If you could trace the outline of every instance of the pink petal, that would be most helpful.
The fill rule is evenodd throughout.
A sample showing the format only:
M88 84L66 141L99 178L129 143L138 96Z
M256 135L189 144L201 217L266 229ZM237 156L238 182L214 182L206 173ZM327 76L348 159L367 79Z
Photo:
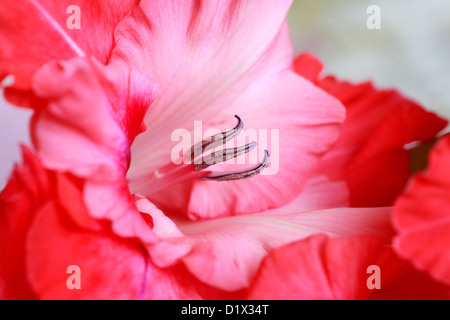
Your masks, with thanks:
M129 161L129 146L143 123L137 120L142 119L148 105L156 95L155 87L145 76L138 77L137 73L120 64L103 67L93 60L74 59L69 62L53 62L46 65L37 72L33 81L33 89L36 95L46 100L42 109L33 116L33 140L45 164L50 168L69 171L81 177L88 177L95 181L115 181L122 178L127 169Z
M333 181L325 175L316 174L309 180L301 194L295 199L287 205L281 208L285 213L288 210L300 212L309 212L309 211L350 207L349 198L349 191L345 181Z
M397 201L394 212L394 226L399 231L395 243L395 247L399 254L413 263L418 269L427 271L433 278L445 284L450 285L450 253L448 249L448 244L450 240L450 209L448 196L450 188L450 172L447 167L450 157L450 137L444 137L431 153L429 166L424 173L417 174L412 180L407 190Z
M343 120L343 109L338 102L292 71L293 49L284 19L291 1L265 1L186 1L144 2L132 11L131 16L121 22L116 31L117 43L113 56L136 66L161 83L161 94L148 111L145 121L149 129L137 138L132 147L132 161L128 175L132 192L145 195L162 207L176 209L186 208L190 218L213 217L254 212L283 205L294 199L300 192L319 158L336 138L339 123ZM273 175L263 175L244 181L218 183L197 180L182 189L191 196L178 196L174 200L172 190L163 190L164 195L152 194L156 182L139 185L135 181L158 176L157 171L171 163L171 151L176 143L170 141L173 130L184 128L193 134L194 121L202 121L203 130L213 128L224 130L234 127L234 114L240 115L244 123L244 129L251 129L259 133L266 129L269 136L273 130L279 130L279 143L265 147L262 143L251 155L259 156L261 162L266 147L271 154ZM236 169L233 165L223 165L211 170Z
M133 198L129 193L128 187L125 182L121 183L98 183L87 181L84 187L84 202L89 210L91 217L98 219L107 219L113 222L111 226L113 232L118 236L125 238L136 238L145 243L151 243L157 241L157 238L152 230L152 227L148 225L143 217L139 213L135 206Z
M244 295L244 290L231 292L224 291L206 284L199 280L193 275L187 269L182 263L166 268L160 268L149 261L146 277L147 281L143 295L143 299L160 300L196 300L200 299L213 300L223 299L230 300L234 300L243 299Z
M31 96L29 91L32 74L43 64L54 59L68 59L77 56L93 55L99 60L104 63L108 61L114 40L113 33L116 25L130 10L135 4L136 0L116 1L103 0L94 2L83 0L78 1L54 0L27 0L19 2L11 0L4 0L0 9L0 40L3 49L0 53L0 80L9 74L13 74L15 79L14 86L5 89L5 96L12 102L18 104L29 104L25 96ZM80 29L68 29L67 23L72 11L67 13L69 6L75 4L80 8Z
M84 199L92 216L98 219L106 218L115 221L113 227L118 234L127 237L139 235L149 242L152 236L139 215L129 192L125 176L129 163L129 148L136 135L143 130L142 119L149 105L156 95L157 88L147 77L120 63L111 64L105 67L93 60L76 59L66 62L53 62L45 65L36 74L33 81L33 91L44 101L41 109L32 118L32 131L33 141L40 156L48 168L69 172L80 178L85 178Z
M367 281L371 274L366 272L369 266L374 265L380 267L380 284L382 288L387 285L399 274L405 263L395 256L392 249L381 244L375 237L365 236L331 239L323 235L315 235L304 240L292 243L274 250L264 259L248 294L247 299L365 299L377 289L368 289Z
M280 209L264 213L214 219L205 221L174 220L176 226L169 223L161 224L166 229L165 234L172 234L161 239L159 243L148 246L150 255L154 263L162 268L170 267L176 263L183 262L191 273L203 282L211 286L227 291L235 291L248 287L261 261L269 251L281 245L304 238L317 233L324 233L334 236L344 235L348 236L370 234L379 237L388 244L393 233L389 221L390 208L359 209L345 208L306 213L284 212ZM138 205L140 212L145 211L145 199ZM162 231L156 231L157 220L163 218L159 212L159 217L155 217L155 232L161 235Z
M163 239L184 236L172 220L165 216L163 212L150 202L144 197L140 195L133 195L136 205L137 209L142 213L151 216L154 224L153 229L153 233L161 239Z

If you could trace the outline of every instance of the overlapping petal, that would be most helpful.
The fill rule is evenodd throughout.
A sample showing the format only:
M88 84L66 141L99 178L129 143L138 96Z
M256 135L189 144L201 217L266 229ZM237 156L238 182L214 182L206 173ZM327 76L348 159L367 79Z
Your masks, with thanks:
M68 59L78 56L93 56L104 64L108 61L114 42L114 30L117 24L130 10L137 2L136 0L114 1L105 0L97 1L79 0L75 1L63 0L29 0L21 1L19 5L15 0L4 0L0 9L0 41L2 45L0 52L0 79L12 74L15 80L13 86L5 89L5 97L15 104L36 107L29 104L31 76L42 65L51 60L59 60ZM71 29L67 27L67 22L73 11L67 9L74 4L79 8L80 29Z
M117 238L109 229L109 224L93 219L88 213L84 204L81 191L83 182L69 175L51 171L44 168L38 158L28 148L23 148L24 163L16 168L7 186L0 196L1 239L0 281L2 285L1 295L2 299L46 298L50 299L73 298L136 298L145 281L145 253L129 240ZM74 265L81 267L82 290L71 290L67 285L67 279L71 276L67 272L68 267ZM122 285L116 287L114 282ZM146 232L152 232L150 228Z
M66 62L50 62L39 69L33 79L32 90L43 102L43 107L32 116L32 134L33 142L46 167L56 170L65 171L87 180L84 190L84 198L93 217L114 220L124 219L129 213L133 220L135 208L125 178L130 159L130 146L136 135L145 128L142 121L147 109L157 93L157 86L144 75L120 62L104 66L92 59L77 58ZM118 233L124 232L129 226L117 221L114 225Z
M346 108L346 118L341 128L339 138L321 160L316 173L318 177L325 176L330 181L323 180L322 190L329 188L328 192L333 192L333 185L328 186L329 182L345 182L349 192L348 203L342 202L342 206L365 207L390 206L403 189L410 175L410 151L406 148L407 144L414 142L418 144L431 140L446 126L448 122L434 113L426 110L413 101L403 96L395 90L379 90L370 82L355 84L339 80L332 76L321 77L320 73L323 66L319 60L310 54L302 54L295 60L294 65L296 71L341 101Z
M64 217L54 202L50 202L35 213L34 219L28 232L25 252L27 276L31 285L40 298L45 299L103 299L107 297L111 299L138 299L142 291L146 271L145 254L141 248L135 243L106 234L99 234L80 231ZM73 290L67 286L68 279L71 274L67 272L68 267L74 265L79 267L79 273L80 289Z
M256 214L219 218L203 221L174 220L177 225L167 222L167 218L160 213L154 218L155 224L155 232L159 235L157 221L164 220L165 234L157 244L152 244L149 248L150 255L155 264L162 268L169 267L175 263L182 262L186 265L189 271L202 281L214 287L227 291L234 291L247 288L256 272L262 259L274 248L309 236L318 233L323 233L332 236L351 236L369 234L377 237L386 243L390 242L393 232L389 222L390 208L344 208L302 213L280 209ZM139 211L144 212L149 209L148 215L154 214L147 199L141 198L137 204Z
M445 284L450 285L450 271L448 267L450 260L450 253L448 249L448 244L450 240L450 208L449 204L450 178L448 167L450 156L450 137L447 136L441 140L432 152L430 158L429 165L425 172L415 175L404 194L396 202L393 218L398 234L395 241L395 247L399 254L412 262L418 269L429 272L432 277Z
M372 273L367 271L370 266L378 266L379 278L381 287L388 285L392 280L400 274L405 265L404 261L396 257L392 249L381 244L376 237L364 236L345 238L329 238L324 235L315 235L304 240L292 243L274 250L265 258L248 295L248 299L341 299L365 299L378 290L367 286L368 280Z
M33 144L43 164L28 150L24 149L25 165L16 168L9 185L0 196L0 297L162 299L230 298L319 298L358 299L370 296L366 283L368 265L379 265L383 271L383 284L391 282L404 265L386 244L391 243L390 206L409 176L409 152L404 147L408 142L430 140L447 122L393 91L378 91L369 83L355 85L328 77L319 79L321 64L309 55L299 57L292 67L293 52L284 18L291 1L140 1L79 3L84 14L83 32L64 30L66 1L30 0L21 8L7 0L0 11L0 18L10 9L13 15L24 14L25 19L16 24L5 18L0 36L8 45L1 51L0 78L12 73L17 81L5 92L12 102L27 105L30 94L35 112L31 125ZM273 162L265 173L248 180L225 182L192 180L155 189L164 169L171 168L172 132L180 127L193 133L195 121L202 121L203 131L212 127L222 131L232 127L235 113L243 119L246 128L256 131L259 147L249 154L260 160L268 148ZM400 199L395 221L400 232L396 250L446 284L450 275L445 268L449 259L440 239L447 237L447 212L431 212L446 202L438 197L447 189L442 161L450 150L448 140L436 150L435 164L414 182L409 192ZM76 292L66 287L67 266L78 265L83 272L82 289ZM28 21L41 22L29 38L32 55L4 29L27 37L31 31ZM432 189L430 201L417 206L417 191ZM42 33L47 33L54 46L37 48ZM101 8L108 7L106 20L97 19ZM344 119L344 103L348 114L337 141L339 125ZM275 133L265 145L261 135ZM210 168L214 170L229 168L225 164ZM238 164L231 167L233 171L244 168ZM351 205L376 208L347 208Z
M108 220L92 218L83 200L83 187L86 182L71 175L45 169L39 160L27 147L23 148L24 164L17 166L6 188L0 196L0 298L5 299L159 299L243 298L243 291L228 292L206 285L193 276L182 263L175 264L168 268L160 268L152 262L144 245L149 245L155 239L148 236L155 233L160 237L176 235L168 232L173 224L156 208L146 200L145 212L152 212L155 223L150 223L146 213L134 212L140 219L140 230L133 229L137 221L120 220L121 224L129 229L128 236L120 236L112 229L113 225ZM79 289L74 289L68 286L68 281L72 284L72 266L77 266ZM135 199L138 203L142 198L136 195Z
M0 299L6 299L33 298L33 293L27 280L25 270L25 239L32 216L33 210L41 205L47 199L43 196L49 193L49 178L45 170L33 154L26 148L22 146L22 151L24 159L24 165L16 165L8 184L0 195Z

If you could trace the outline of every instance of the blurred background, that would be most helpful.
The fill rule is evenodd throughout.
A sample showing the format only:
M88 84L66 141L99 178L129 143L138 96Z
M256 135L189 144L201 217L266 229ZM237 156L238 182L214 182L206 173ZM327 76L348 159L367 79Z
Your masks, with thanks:
M355 82L372 80L378 88L394 88L428 108L437 112L443 116L450 118L450 0L443 0L295 0L288 17L296 53L309 52L317 56L326 65L323 74L332 74L343 80ZM20 160L18 142L29 143L28 130L29 111L8 106L0 97L0 190L4 187L14 161ZM365 23L370 15L366 10L371 4L380 7L381 29L369 30Z
M319 57L325 65L325 74L332 74L341 79L356 81L373 80L378 88L394 88L428 108L450 118L450 1L446 0L320 0L294 0L288 19L294 44L297 53L307 51ZM376 5L380 8L381 18L381 29L369 30L365 24L370 15L366 12L369 5Z

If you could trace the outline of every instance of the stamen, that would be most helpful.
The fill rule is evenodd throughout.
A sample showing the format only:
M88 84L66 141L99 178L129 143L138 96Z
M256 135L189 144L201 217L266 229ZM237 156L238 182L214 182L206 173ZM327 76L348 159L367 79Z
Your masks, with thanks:
M255 167L251 169L240 172L223 173L219 174L216 175L212 174L211 175L199 178L200 179L206 179L218 181L226 181L242 179L249 178L259 173L267 167L270 163L270 157L269 153L266 149L265 151L265 155L263 160L262 163Z
M254 140L252 142L246 145L240 147L234 148L230 148L212 152L212 153L203 157L203 163L195 165L195 171L202 170L212 165L220 163L237 157L245 153L249 152L255 148L257 144Z
M238 121L238 123L235 128L225 132L219 133L201 141L197 143L191 147L191 160L194 164L194 160L200 156L205 152L218 146L223 145L236 136L240 133L244 125L242 121L239 116L235 115Z
M263 162L253 168L238 172L216 172L205 169L215 164L218 164L237 157L251 151L256 147L257 143L253 141L243 146L218 150L213 150L208 154L204 154L208 151L217 147L222 146L235 137L242 131L244 125L239 116L235 115L235 117L238 121L237 125L233 129L214 135L195 144L191 147L187 156L191 155L191 163L187 165L181 165L171 163L145 176L133 181L129 184L134 193L139 193L142 189L148 194L155 193L174 185L188 181L199 179L206 179L218 181L228 181L249 178L259 173L267 167L270 163L270 158L269 153L266 149Z

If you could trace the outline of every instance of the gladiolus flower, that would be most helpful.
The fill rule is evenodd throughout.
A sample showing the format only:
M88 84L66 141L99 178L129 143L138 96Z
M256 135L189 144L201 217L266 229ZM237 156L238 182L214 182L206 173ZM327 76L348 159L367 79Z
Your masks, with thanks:
M4 25L0 37L8 49L1 52L0 77L13 74L16 82L4 92L9 101L34 109L31 132L34 150L23 147L23 165L17 166L0 198L1 220L0 278L3 284L2 298L117 298L121 299L266 298L367 298L370 294L361 274L368 263L382 265L388 283L399 274L404 264L388 246L394 233L389 222L392 202L408 179L408 152L402 147L409 142L430 140L447 123L396 93L377 92L370 84L354 85L327 78L319 79L316 60L295 60L285 20L290 1L161 1L80 3L81 12L88 14L80 30L64 30L65 1L29 0L21 7L9 0L0 13ZM195 121L202 121L203 129L215 128L227 133L203 137L189 145L203 153L205 145L223 146L245 127L262 133L277 129L278 143L249 142L231 149L229 159L258 158L258 166L174 164L171 154L175 144L170 135L179 128L194 134ZM300 282L309 284L306 292L299 288L271 293L275 283L297 276L293 267L297 261L302 272ZM67 266L77 265L82 273L82 286L78 291L67 287ZM338 265L333 281L326 283L329 266ZM343 266L351 252L356 252L350 269ZM44 31L49 51L38 46ZM28 49L18 40L31 34ZM27 23L15 24L14 16L21 15ZM264 176L264 170L277 167L276 173ZM229 157L217 151L216 161ZM349 285L349 271L358 274ZM100 19L103 10L107 10L109 19ZM346 108L348 116L338 134ZM374 117L359 116L370 109ZM399 125L406 129L396 135ZM397 175L390 174L398 168L402 171ZM220 171L231 167L231 174ZM293 264L285 263L290 255ZM307 256L315 258L309 265ZM382 194L374 196L374 188Z

